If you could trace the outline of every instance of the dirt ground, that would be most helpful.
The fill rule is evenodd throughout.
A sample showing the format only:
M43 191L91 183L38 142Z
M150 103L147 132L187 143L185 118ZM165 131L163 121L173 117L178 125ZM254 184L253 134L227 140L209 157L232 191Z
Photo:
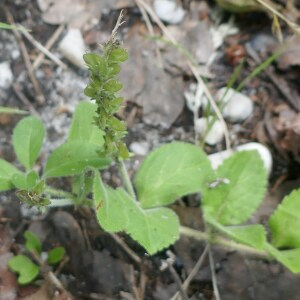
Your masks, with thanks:
M0 88L0 105L28 110L42 119L47 129L47 135L38 164L40 170L49 152L64 142L76 104L87 99L82 92L88 81L88 72L67 60L59 50L59 44L69 28L77 28L81 31L86 49L97 51L98 43L104 42L110 35L121 9L124 9L126 23L121 28L119 34L130 56L123 69L120 78L124 85L121 95L125 97L126 107L118 115L127 122L129 132L125 142L136 155L127 165L132 175L147 153L161 144L175 140L194 142L193 114L185 103L184 93L191 90L196 81L180 51L159 39L152 38L161 34L160 28L153 22L153 33L146 25L136 1L116 0L73 0L48 1L42 0L3 0L0 5L0 22L17 22L30 30L30 35L43 46L53 38L53 44L49 49L63 64L56 63L44 57L32 73L24 61L24 51L32 68L41 52L22 34L16 35L12 31L0 30L0 63L9 62L13 76L12 82L8 87ZM2 192L0 196L0 300L23 299L69 299L70 295L75 299L152 299L163 300L172 299L193 268L205 248L205 244L183 236L173 246L153 256L149 257L142 248L124 234L112 235L103 231L97 223L93 209L88 207L49 208L44 214L20 204L14 192ZM269 191L263 204L252 219L263 224L269 214L292 189L300 187L300 113L300 38L282 21L281 26L285 50L265 71L248 81L242 91L254 104L253 113L245 121L227 124L233 146L256 141L268 146L273 156L273 167L270 177ZM235 16L228 12L217 13L215 1L182 0L178 1L185 11L184 19L177 24L164 23L175 38L192 54L198 63L200 72L212 93L227 85L234 70L243 58L244 66L236 81L235 87L254 69L277 50L280 45L276 36L272 32L272 19L270 14L263 12L253 12ZM300 299L300 277L291 273L278 263L266 261L217 247L212 247L221 300L259 300ZM24 249L24 233L27 229L33 232L41 239L43 252L59 244L65 247L68 259L62 262L56 275L64 289L59 289L52 281L41 275L36 282L26 286L18 285L14 274L7 269L6 264L10 257ZM188 299L214 299L210 267L207 257L190 283L187 291ZM11 132L22 116L0 114L0 158L18 165L11 143ZM182 224L198 229L202 227L201 213L194 197L185 197L172 206L178 214ZM294 22L299 23L300 9L296 0L293 6L286 1L275 1L282 13ZM115 186L121 183L115 168L111 167L102 173L104 179ZM205 145L204 149L209 154L226 148L222 141L213 146ZM175 257L173 266L162 270L161 266L171 254ZM69 189L69 179L52 184ZM232 34L221 36L225 25Z

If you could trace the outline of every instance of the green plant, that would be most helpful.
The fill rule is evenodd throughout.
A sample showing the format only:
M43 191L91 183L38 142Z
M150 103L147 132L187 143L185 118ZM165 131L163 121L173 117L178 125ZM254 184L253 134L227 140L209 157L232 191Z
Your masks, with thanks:
M267 176L262 162L257 152L251 151L235 153L222 164L216 171L212 169L209 159L201 149L188 143L176 142L161 146L148 155L137 172L132 184L123 161L131 156L122 140L126 133L126 124L115 116L123 100L117 93L123 87L116 77L121 68L120 64L127 60L127 52L116 38L114 30L110 40L102 48L102 55L91 53L83 55L90 72L91 80L84 93L95 100L96 104L81 102L76 109L66 143L55 149L49 157L41 176L33 168L41 147L44 135L44 129L40 120L34 117L28 117L19 122L13 133L13 145L18 159L26 171L20 171L4 160L0 160L0 190L19 189L17 194L21 201L39 207L70 204L93 204L98 222L103 229L112 232L124 231L145 248L149 254L154 254L175 242L182 233L198 239L221 244L270 259L274 257L293 272L300 272L300 234L297 230L300 220L293 212L299 208L300 189L285 198L279 207L270 218L269 227L272 237L270 241L266 238L266 229L260 224L245 224L258 207L263 199L267 183ZM171 208L167 207L181 197L193 193L201 193L202 197L201 205L206 231L202 232L180 226L178 218ZM125 186L114 189L103 183L100 170L108 166L113 161L117 163ZM47 181L49 177L63 177L72 176L72 193L67 193L48 186ZM89 196L92 191L92 200Z
M40 272L40 269L44 269L45 265L52 266L58 263L64 258L65 254L65 249L60 246L54 248L47 253L47 259L45 262L41 257L42 246L38 237L32 232L26 231L24 235L25 239L25 248L30 256L32 256L35 261L38 262L38 265L30 259L27 255L19 254L10 259L8 263L9 268L13 271L19 274L18 283L24 285L33 282L36 278Z

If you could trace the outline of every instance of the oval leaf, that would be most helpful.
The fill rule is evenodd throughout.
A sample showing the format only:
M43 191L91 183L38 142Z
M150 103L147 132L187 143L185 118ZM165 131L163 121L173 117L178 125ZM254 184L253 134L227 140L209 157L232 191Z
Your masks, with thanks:
M43 141L45 134L45 130L42 122L36 117L29 116L25 118L18 123L13 132L13 136L12 138L14 149L16 153L18 159L27 169L31 169L40 151Z
M189 194L199 192L203 189L207 181L212 180L213 172L209 160L203 151L192 144L177 142L169 144L165 145L154 151L148 156L142 164L135 178L135 183L139 200L141 203L142 207L152 207L166 205L171 203L180 197Z
M128 55L127 51L123 48L116 48L111 51L108 57L109 62L112 63L110 62L116 63L120 63L126 61L128 59Z
M65 254L65 248L63 247L55 247L55 248L50 251L49 250L48 257L48 264L53 265L59 263L63 258Z
M14 188L14 185L12 181L12 177L17 174L21 174L22 173L11 164L4 160L0 159L0 191L5 191Z
M37 172L33 170L28 171L30 172L24 173L17 173L13 175L12 180L13 183L16 188L21 189L29 190L33 188L36 184L37 181L39 177Z
M49 157L46 164L44 178L51 177L69 176L79 174L84 171L87 167L102 168L109 166L110 160L106 158L102 158L95 152L100 149L97 145L83 141L72 141L66 143L55 149Z
M39 255L41 253L41 249L42 249L41 243L37 235L30 231L26 231L24 234L25 240L26 240L25 245L26 249L30 252L32 251Z
M179 223L178 218L174 212L167 208L142 209L139 204L133 199L121 188L114 190L104 185L98 173L94 180L94 201L96 209L97 219L99 223L105 230L113 232L124 231L145 248L149 254L153 254L174 243L179 237Z
M259 155L256 151L243 151L236 153L224 161L224 163L216 170L217 176L216 181L210 183L205 190L203 194L203 207L206 218L211 217L223 225L235 225L240 224L247 220L255 211L263 199L267 183L267 175L262 161ZM215 184L219 180L220 184Z
M122 89L123 85L118 81L113 79L108 81L103 85L103 89L108 92L115 93Z
M101 146L104 142L103 133L93 122L94 118L96 114L97 105L89 102L80 102L77 106L73 116L71 125L68 137L68 141L83 141L92 142Z
M9 260L8 265L11 270L15 272L19 273L18 283L23 285L28 284L34 280L37 276L39 273L39 267L34 263L26 256L22 255L17 255Z

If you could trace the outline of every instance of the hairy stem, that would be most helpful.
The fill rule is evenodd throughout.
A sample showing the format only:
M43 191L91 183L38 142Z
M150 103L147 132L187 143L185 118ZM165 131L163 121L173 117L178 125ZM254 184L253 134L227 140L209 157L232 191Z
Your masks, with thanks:
M132 198L136 200L136 197L131 180L125 165L123 160L122 159L119 163L119 168L122 179L124 184L127 191L130 195Z
M209 234L193 229L184 226L180 226L180 234L185 235L201 241L209 241L210 243L219 245L223 246L232 250L236 250L244 253L260 257L266 259L271 259L270 255L265 251L263 250L259 250L249 246L242 244L237 243L235 242L219 236L217 237L212 238Z

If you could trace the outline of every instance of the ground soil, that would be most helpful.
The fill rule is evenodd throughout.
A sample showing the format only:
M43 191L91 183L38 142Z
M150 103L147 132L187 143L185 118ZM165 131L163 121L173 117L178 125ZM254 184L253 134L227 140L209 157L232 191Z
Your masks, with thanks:
M44 214L20 204L13 191L0 193L0 298L4 300L13 299L67 299L71 294L74 299L149 299L168 300L180 289L178 281L184 281L205 249L204 243L183 237L168 249L149 257L141 247L122 233L117 237L103 231L97 223L93 209L89 207L73 207L47 210ZM80 27L86 44L92 49L97 49L97 43L105 41L113 28L121 7L125 9L126 23L120 31L120 36L132 57L131 63L124 67L122 78L125 86L124 93L127 106L118 116L127 121L129 133L125 141L133 149L139 149L140 153L127 164L132 175L146 153L161 144L175 140L194 142L193 116L185 104L183 94L195 80L187 66L178 56L177 49L162 48L163 72L159 69L155 49L155 41L145 37L148 32L134 1L116 1L106 7L103 0L103 10L94 23ZM273 156L273 168L270 178L270 191L266 197L265 203L253 219L261 224L281 200L283 196L299 186L299 129L299 100L300 44L298 40L293 46L299 53L274 62L268 70L248 81L243 91L255 104L253 115L241 124L228 123L233 145L237 145L252 141L258 141L268 146ZM81 70L64 59L57 49L61 36L50 50L67 64L66 71L46 59L34 73L45 101L37 101L37 94L30 80L20 49L20 43L12 32L0 30L0 62L9 61L14 76L13 85L6 89L0 89L0 105L28 110L40 116L47 129L47 136L37 168L41 169L47 155L65 140L71 117L77 103L85 98L82 91L88 81L88 71ZM293 274L279 264L217 247L212 247L221 300L259 300L300 299L300 277ZM271 31L272 22L268 13L254 13L235 16L235 23L240 31L225 38L222 44L215 52L216 56L207 73L208 87L213 91L227 84L235 67L244 59L244 67L236 83L240 83L258 64L245 45L250 46L261 62L277 50L278 43ZM11 256L24 250L24 233L27 229L36 233L41 240L44 252L57 245L65 246L68 259L60 265L57 276L63 286L61 290L45 277L41 275L35 283L25 286L18 285L14 274L5 267ZM47 24L36 0L14 1L5 1L0 7L0 20L7 22L7 14L11 14L15 21L30 29L35 39L44 45L60 24ZM187 38L185 47L196 39L189 29L195 25L202 39L191 51L202 48L199 60L205 60L210 52L206 26L213 26L216 22L211 15L216 5L211 1L182 1L188 15L184 23L168 27L175 33L179 31ZM207 258L188 287L188 299L214 299L210 267ZM0 157L19 166L11 146L11 132L22 116L0 114ZM202 223L197 197L187 197L178 201L173 207L185 225L201 229ZM113 166L102 174L106 181L116 186L121 183L116 170ZM32 62L39 52L23 37L26 50ZM175 258L173 267L160 270L161 265L170 255L170 250ZM206 152L211 153L224 149L226 145L222 142L213 147L205 146ZM283 39L291 37L294 33L282 22ZM283 12L295 18L297 5L292 12L281 0ZM69 189L69 181L65 179L53 185ZM224 23L230 21L231 13L224 13L220 21ZM139 262L126 252L127 246L139 257ZM161 106L163 100L168 107L167 111ZM161 32L154 26L155 33Z

